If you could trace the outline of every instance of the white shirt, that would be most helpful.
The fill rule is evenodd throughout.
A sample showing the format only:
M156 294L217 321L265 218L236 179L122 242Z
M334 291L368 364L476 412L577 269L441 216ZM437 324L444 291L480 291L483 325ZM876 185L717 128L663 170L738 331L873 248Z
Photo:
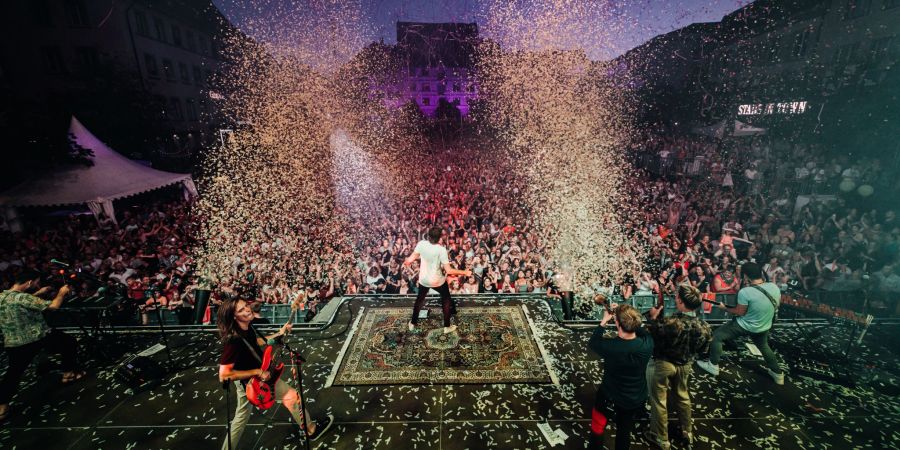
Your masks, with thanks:
M448 251L442 246L438 244L432 244L426 240L421 240L416 246L414 252L419 254L421 260L419 272L419 284L426 287L435 288L442 286L446 281L446 275L443 270L443 264L449 263Z

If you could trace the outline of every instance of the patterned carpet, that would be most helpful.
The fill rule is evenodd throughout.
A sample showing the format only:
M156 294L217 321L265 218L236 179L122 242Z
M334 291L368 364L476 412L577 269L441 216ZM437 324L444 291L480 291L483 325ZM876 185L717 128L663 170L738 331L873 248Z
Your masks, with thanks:
M531 323L522 305L509 306L476 306L461 308L456 317L459 327L455 333L443 334L440 309L432 309L427 319L420 319L415 331L408 331L407 326L411 312L409 308L385 307L365 308L338 363L333 385L436 384L549 383L553 380L541 346L535 339Z

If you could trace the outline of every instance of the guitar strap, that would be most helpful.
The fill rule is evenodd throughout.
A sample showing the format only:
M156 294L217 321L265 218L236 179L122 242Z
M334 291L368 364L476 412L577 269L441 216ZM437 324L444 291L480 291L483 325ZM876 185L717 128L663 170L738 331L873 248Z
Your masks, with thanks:
M773 306L774 310L773 321L777 319L778 313L778 308L779 304L769 293L758 285L753 285L752 287L763 293Z
M262 360L261 355L259 355L255 348L242 336L241 339L244 343L250 352L257 360L260 364L262 364ZM253 331L255 335L259 335L259 334L251 325L250 328Z

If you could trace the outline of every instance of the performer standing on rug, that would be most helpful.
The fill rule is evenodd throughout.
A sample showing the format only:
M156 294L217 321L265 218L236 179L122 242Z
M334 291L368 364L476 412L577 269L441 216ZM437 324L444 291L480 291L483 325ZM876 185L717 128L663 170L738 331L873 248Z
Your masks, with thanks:
M231 423L231 431L230 440L232 448L238 448L238 443L250 417L250 407L246 392L246 384L251 377L258 376L265 382L270 375L260 368L263 352L260 346L274 343L274 339L290 331L291 325L287 324L277 333L263 337L250 325L254 318L253 311L243 299L225 300L217 312L218 327L224 346L219 368L219 382L233 382L237 395L237 405L234 418ZM309 440L316 441L328 430L334 418L330 415L313 423L308 410L304 410L305 421L300 416L302 408L298 392L280 379L275 383L275 397L281 399L283 405L290 413L298 425L307 424ZM229 442L227 436L222 449L229 450Z
M626 304L610 304L612 311L606 310L601 324L594 332L589 342L589 348L603 358L604 373L602 381L597 393L592 413L590 450L604 449L603 437L609 416L616 422L616 430L615 446L616 450L626 450L630 447L631 435L636 417L643 409L648 395L647 384L645 374L648 363L653 353L653 340L648 331L642 327L642 316L635 308ZM605 338L605 325L614 317L616 324L617 334L615 338Z
M471 276L472 272L468 270L461 270L453 269L450 264L447 249L439 243L443 233L441 227L430 227L427 236L427 240L421 240L416 246L412 254L404 260L404 266L409 266L417 259L421 260L419 269L417 298L413 310L412 318L408 325L409 330L413 331L418 321L418 315L424 304L429 289L434 289L440 294L442 301L444 334L451 333L457 330L457 325L450 325L450 317L456 313L455 303L450 295L449 287L446 280L448 276Z

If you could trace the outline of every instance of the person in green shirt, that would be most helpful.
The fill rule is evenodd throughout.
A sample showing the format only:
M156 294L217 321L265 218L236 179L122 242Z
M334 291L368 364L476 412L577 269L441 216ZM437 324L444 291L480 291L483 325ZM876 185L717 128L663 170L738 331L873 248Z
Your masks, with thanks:
M648 395L648 390L645 376L647 365L653 353L653 340L650 334L642 325L642 317L636 309L626 304L619 305L611 304L612 312L606 311L600 326L594 332L588 344L590 349L603 358L604 373L602 381L597 393L592 414L590 449L604 449L603 436L609 416L615 420L617 429L615 448L619 450L627 450L630 446L631 434L637 414L644 408ZM605 325L614 318L617 332L614 338L605 338Z
M761 268L758 264L750 262L742 265L741 269L745 282L745 287L738 292L738 304L732 308L720 302L718 306L734 316L734 320L715 330L710 348L710 356L708 361L698 360L697 365L702 369L715 376L720 372L718 366L723 350L723 343L742 336L749 336L762 354L766 363L768 373L778 385L784 384L784 374L773 351L768 344L768 338L781 297L780 289L773 283L764 281Z
M26 268L17 275L11 288L0 293L0 325L9 362L7 370L0 386L0 422L7 420L9 413L9 402L16 392L23 373L39 351L45 348L61 356L63 373L62 384L71 383L83 377L84 373L76 369L77 342L75 338L56 330L51 330L41 313L47 309L58 309L69 291L68 285L61 287L52 301L44 300L37 296L50 291L49 286L39 289L41 278L40 273ZM36 289L35 295L27 293Z

